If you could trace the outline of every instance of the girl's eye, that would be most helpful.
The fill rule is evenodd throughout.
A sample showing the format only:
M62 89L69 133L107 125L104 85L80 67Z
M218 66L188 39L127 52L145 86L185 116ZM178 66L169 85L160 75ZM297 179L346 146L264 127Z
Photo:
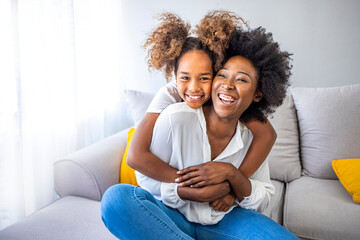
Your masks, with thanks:
M207 81L211 79L207 77L203 77L199 79L202 81Z

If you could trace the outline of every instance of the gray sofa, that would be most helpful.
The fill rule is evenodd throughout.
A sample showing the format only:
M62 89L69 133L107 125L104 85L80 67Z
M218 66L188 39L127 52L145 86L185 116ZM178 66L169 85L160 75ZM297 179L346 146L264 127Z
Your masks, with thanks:
M270 120L277 132L278 138L268 158L271 177L276 188L276 193L264 213L303 239L360 239L360 205L352 200L351 196L341 184L331 167L331 160L349 158L360 158L360 122L360 84L333 88L292 88L282 107L279 107ZM37 240L61 239L74 240L117 239L107 231L101 220L100 213L100 201L103 194L108 187L119 182L120 167L126 144L128 128L117 134L91 146L78 151L55 163L55 189L60 198L51 204L0 232L0 240L30 239ZM135 122L139 120L151 98L152 94L133 91L126 92Z

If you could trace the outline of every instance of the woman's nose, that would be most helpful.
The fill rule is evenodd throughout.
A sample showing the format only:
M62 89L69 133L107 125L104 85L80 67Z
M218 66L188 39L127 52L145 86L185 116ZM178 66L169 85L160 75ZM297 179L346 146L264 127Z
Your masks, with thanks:
M222 87L225 89L233 89L234 87L234 80L232 78L228 78L224 80L222 84Z

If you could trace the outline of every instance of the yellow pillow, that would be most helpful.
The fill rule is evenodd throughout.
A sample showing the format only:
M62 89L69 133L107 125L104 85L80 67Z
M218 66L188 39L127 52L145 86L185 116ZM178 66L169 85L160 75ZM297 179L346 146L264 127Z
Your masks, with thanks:
M135 170L128 166L126 162L127 155L132 138L135 132L135 128L131 128L128 133L127 145L123 157L121 165L120 174L120 183L124 183L133 185L138 186L139 186L137 182L135 174Z
M354 203L355 202L360 203L360 159L343 159L339 160L333 160L332 162L332 166L334 170L340 181L345 188L348 192L348 193L352 195Z

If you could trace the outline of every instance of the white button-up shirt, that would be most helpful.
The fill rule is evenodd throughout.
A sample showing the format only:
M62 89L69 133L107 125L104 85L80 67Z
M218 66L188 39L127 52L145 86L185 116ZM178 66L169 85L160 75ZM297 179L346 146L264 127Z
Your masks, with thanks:
M172 167L180 170L187 167L211 161L211 149L206 132L206 123L202 108L196 109L190 108L185 102L170 105L159 116L154 127L152 140L150 151ZM227 212L217 211L210 207L208 202L198 202L183 200L178 196L177 190L178 184L161 182L152 179L136 171L137 182L140 186L154 195L155 198L160 200L167 206L178 209L189 221L199 223L204 225L215 224L221 220L225 214L229 212L236 206L261 211L266 208L275 190L270 180L269 169L267 159L250 179L252 189L250 196L245 197L241 202L237 201ZM250 130L238 121L238 123L235 134L223 152L212 161L216 161L232 163L237 168L239 168L251 143L253 136Z

